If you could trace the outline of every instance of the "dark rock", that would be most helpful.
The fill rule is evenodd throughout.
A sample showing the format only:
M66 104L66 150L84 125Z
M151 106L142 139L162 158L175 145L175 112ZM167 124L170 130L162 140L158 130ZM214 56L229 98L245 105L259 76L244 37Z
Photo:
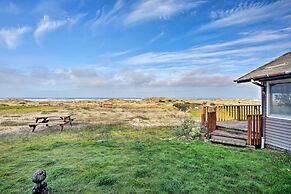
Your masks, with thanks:
M37 186L34 186L32 189L32 194L36 194L40 193L40 192Z
M42 169L40 169L36 171L32 176L32 180L35 184L36 182L36 187L35 185L32 189L32 194L51 194L51 191L46 182L42 182L46 179L46 171Z
M40 183L46 179L46 171L42 169L40 169L36 171L32 176L32 181L35 183Z

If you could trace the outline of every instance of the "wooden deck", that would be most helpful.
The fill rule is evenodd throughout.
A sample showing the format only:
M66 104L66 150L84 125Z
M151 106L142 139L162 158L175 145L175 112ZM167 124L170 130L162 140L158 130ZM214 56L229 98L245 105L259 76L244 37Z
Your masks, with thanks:
M258 146L261 144L262 128L262 116L260 113L260 105L220 105L212 106L202 105L201 108L201 124L205 126L209 135L211 142L231 145L242 146Z
M246 121L221 121L217 122L217 128L222 128L235 129L245 131L249 130L248 129L248 122Z

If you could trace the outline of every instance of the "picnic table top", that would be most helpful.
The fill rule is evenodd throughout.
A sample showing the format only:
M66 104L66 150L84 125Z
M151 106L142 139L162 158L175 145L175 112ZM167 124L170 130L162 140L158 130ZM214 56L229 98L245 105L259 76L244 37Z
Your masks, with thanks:
M41 119L54 118L68 118L72 116L73 115L63 115L57 116L53 115L55 116L45 116L35 117L35 119Z

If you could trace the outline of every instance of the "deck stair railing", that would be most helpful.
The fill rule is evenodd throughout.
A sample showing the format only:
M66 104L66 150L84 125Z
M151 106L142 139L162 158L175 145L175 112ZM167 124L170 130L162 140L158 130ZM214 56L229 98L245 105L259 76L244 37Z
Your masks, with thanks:
M247 144L250 145L258 146L261 145L261 138L263 135L263 119L262 115L258 114L252 114L254 115L249 115L247 116L248 126L248 135Z
M200 112L201 120L201 124L207 128L209 133L213 132L216 128L217 116L216 111L216 107L205 106L201 106Z

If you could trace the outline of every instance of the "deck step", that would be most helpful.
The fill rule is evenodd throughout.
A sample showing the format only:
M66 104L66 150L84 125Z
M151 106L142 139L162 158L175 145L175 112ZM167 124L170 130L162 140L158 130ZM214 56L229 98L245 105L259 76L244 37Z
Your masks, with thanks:
M229 137L225 137L221 136L212 135L210 141L214 143L218 143L227 145L231 145L245 147L246 145L246 140L238 139Z
M247 134L240 132L235 132L224 130L216 130L210 134L212 135L210 136L216 136L227 137L236 139L247 140Z
M217 126L217 130L226 131L230 133L238 134L242 134L247 135L247 131L245 130L240 129L228 128L220 126Z

